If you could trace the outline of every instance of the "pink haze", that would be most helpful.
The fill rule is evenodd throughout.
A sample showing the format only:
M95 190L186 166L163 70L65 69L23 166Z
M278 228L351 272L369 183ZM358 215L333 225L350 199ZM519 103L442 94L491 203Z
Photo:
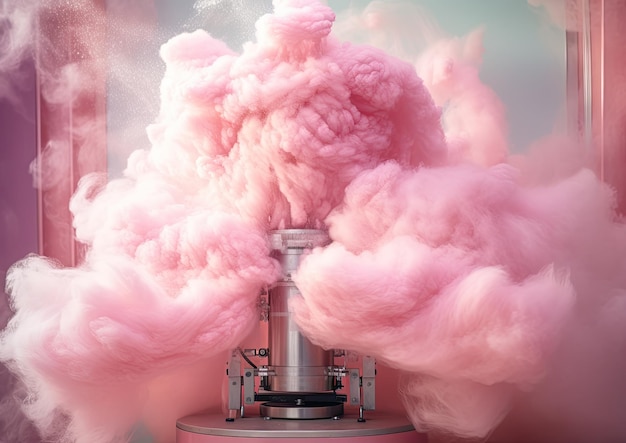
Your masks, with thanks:
M161 111L148 130L152 149L132 152L123 178L107 182L99 175L84 176L70 204L77 238L88 246L83 264L67 269L43 257L31 256L15 264L6 280L15 314L1 337L0 357L21 379L29 395L23 409L45 437L65 442L100 443L124 441L141 420L160 442L172 437L174 418L201 408L205 399L196 392L215 372L207 362L244 341L258 321L258 294L279 277L279 265L269 256L268 231L279 228L328 228L333 242L327 247L314 250L304 261L295 278L302 295L291 306L302 331L320 346L364 352L402 373L400 388L406 411L418 430L443 432L462 437L485 438L509 411L514 395L539 385L549 372L551 359L579 320L613 305L614 324L626 311L619 288L624 288L626 233L614 214L614 195L592 172L572 163L554 180L532 177L532 157L507 164L506 126L500 101L479 79L480 33L433 44L414 65L372 47L339 42L330 31L336 17L330 8L315 0L275 0L275 11L257 21L257 38L237 53L202 30L176 36L160 49L167 68L161 86ZM50 146L46 160L54 162L54 146Z

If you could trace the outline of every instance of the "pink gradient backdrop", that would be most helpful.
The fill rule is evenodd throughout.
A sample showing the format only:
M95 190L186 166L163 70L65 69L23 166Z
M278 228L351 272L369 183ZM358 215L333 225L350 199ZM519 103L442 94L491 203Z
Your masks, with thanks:
M76 169L79 142L70 139L69 161L63 184L55 194L42 190L39 196L40 209L37 213L37 194L32 185L32 179L28 173L28 166L36 154L36 129L34 122L37 117L36 92L26 94L23 102L29 105L20 111L5 103L0 104L0 141L4 148L0 152L0 177L2 205L2 238L1 259L2 279L9 265L29 252L38 252L57 259L66 264L75 264L80 254L74 243L67 203L79 177L87 172L106 169L106 135L103 118L104 108L105 78L100 78L97 89L75 108L61 113L45 107L40 108L41 135L40 148L53 133L58 137L58 131L80 114L99 123L96 130L100 132L100 143L83 147L81 158L89 158L84 169ZM622 68L626 39L620 26L626 18L626 3L620 0L598 0L594 2L592 26L594 105L593 121L595 148L598 153L598 167L606 181L616 188L622 213L626 208L626 175L623 170L626 163L626 106L624 106L626 77ZM381 410L403 412L395 387L398 373L391 369L379 368L379 387L377 394ZM206 406L216 408L221 404L221 395L214 383L207 387ZM534 434L538 427L546 426L546 434L550 432L549 418L542 420L534 416L532 424ZM71 38L61 32L58 36L59 45L72 45L66 39ZM216 371L222 363L215 362ZM48 198L49 206L41 203ZM37 239L37 229L42 235ZM49 29L59 29L51 25Z

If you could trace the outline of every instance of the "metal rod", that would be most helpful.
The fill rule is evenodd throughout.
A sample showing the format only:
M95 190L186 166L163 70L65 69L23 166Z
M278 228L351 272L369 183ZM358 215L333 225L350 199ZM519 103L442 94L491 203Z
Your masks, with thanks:
M592 129L592 68L591 25L589 0L581 0L582 38L582 64L583 110L583 141L587 149L592 149L593 136Z

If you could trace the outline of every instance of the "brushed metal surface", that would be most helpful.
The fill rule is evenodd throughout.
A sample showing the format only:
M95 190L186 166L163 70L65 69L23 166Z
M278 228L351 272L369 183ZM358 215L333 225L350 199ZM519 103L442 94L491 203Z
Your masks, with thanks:
M334 360L334 350L323 350L301 334L289 311L289 300L300 295L298 289L291 279L292 275L298 268L302 254L315 247L324 245L330 241L325 231L298 229L292 230L271 231L270 236L273 249L272 256L280 262L283 272L282 280L273 285L269 290L269 313L268 336L269 355L268 366L275 374L268 377L267 389L271 391L298 392L321 392L333 390L335 382L334 376L330 375Z
M343 416L343 403L339 402L333 402L324 404L310 405L312 404L302 405L275 403L264 403L260 405L260 415L263 417L269 417L279 419L308 420L315 419L322 419Z

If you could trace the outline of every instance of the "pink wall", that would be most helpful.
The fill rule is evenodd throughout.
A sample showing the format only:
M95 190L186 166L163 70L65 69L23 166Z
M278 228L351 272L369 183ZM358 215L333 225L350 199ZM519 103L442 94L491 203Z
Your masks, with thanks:
M617 190L619 208L623 214L626 210L626 70L626 34L623 26L626 19L626 3L622 0L594 0L592 4L591 12L592 66L593 100L593 134L599 161L599 169L604 179Z
M38 153L41 163L39 179L41 183L38 196L39 213L39 253L53 258L70 267L79 263L83 252L80 245L75 242L71 215L68 204L80 178L90 172L106 172L106 112L105 107L106 85L106 24L97 12L102 8L103 0L93 0L91 8L75 8L70 4L42 11L39 18L38 53L39 66L38 125ZM75 64L83 75L77 78L64 77L65 67L70 64ZM48 101L45 88L48 78L53 78L54 94L61 97Z

